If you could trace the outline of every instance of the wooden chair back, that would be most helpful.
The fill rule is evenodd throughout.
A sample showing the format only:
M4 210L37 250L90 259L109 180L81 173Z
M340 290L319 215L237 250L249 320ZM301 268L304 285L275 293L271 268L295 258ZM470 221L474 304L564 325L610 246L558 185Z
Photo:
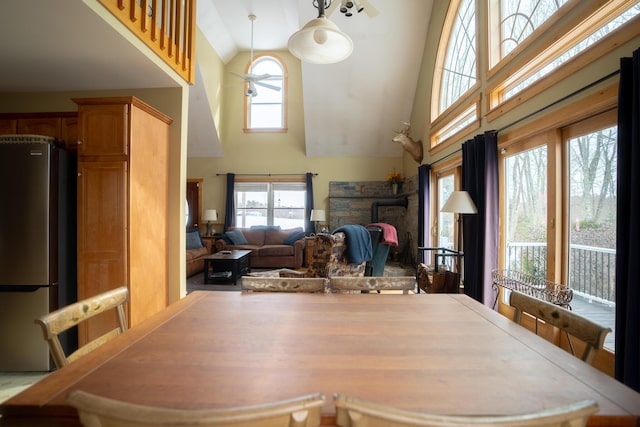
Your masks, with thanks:
M346 395L336 394L334 398L337 416L337 426L342 427L414 427L418 426L427 427L467 427L471 426L514 427L580 427L585 426L590 415L595 413L600 409L595 401L582 401L551 409L547 409L532 413L515 415L493 416L454 416L420 413L399 409L362 400Z
M515 310L514 322L521 324L522 314L527 313L537 319L541 319L546 323L556 327L565 332L567 335L572 352L575 356L575 352L569 336L573 336L585 343L585 348L580 358L587 363L591 364L598 350L602 349L606 335L613 330L610 328L604 327L569 310L552 303L515 291L511 291L510 296L510 304Z
M121 333L127 330L127 324L124 309L124 304L128 298L128 288L124 286L69 305L47 314L34 321L41 326L45 339L48 343L51 354L57 367L61 368L92 351ZM58 336L63 332L99 314L114 309L117 315L118 327L87 343L69 355L65 355Z
M242 291L253 292L297 292L320 293L325 293L326 279L322 278L292 277L263 277L243 276L241 279L241 287Z
M69 394L67 401L77 409L82 425L86 427L147 427L151 426L174 427L186 427L190 426L207 427L245 426L250 427L314 427L320 425L320 412L325 400L324 395L320 393L313 394L292 399L259 405L224 409L186 410L154 407L118 401L98 396L80 390L76 390Z
M405 294L415 291L417 283L415 276L385 276L379 277L375 276L359 277L338 276L330 278L330 286L331 290L336 292L345 291L401 291Z

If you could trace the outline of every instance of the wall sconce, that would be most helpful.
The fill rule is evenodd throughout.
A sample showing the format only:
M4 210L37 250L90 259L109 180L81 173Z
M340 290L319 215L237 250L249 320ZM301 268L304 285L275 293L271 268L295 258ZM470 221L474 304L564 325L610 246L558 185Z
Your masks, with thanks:
M326 215L325 210L313 209L312 209L310 217L310 220L315 223L315 232L317 235L318 231L318 226L320 222L322 222L326 221Z
M205 210L205 212L203 216L203 221L207 221L207 230L206 234L207 236L211 236L215 233L215 229L212 226L211 222L213 221L217 221L218 217L217 212L216 210L208 209L209 210Z

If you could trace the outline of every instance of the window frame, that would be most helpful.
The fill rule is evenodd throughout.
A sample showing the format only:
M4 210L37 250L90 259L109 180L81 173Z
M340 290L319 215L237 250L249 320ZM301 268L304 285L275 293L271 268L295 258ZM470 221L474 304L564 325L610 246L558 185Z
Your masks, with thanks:
M293 208L303 211L302 219L302 223L299 227L305 228L308 206L306 206L306 194L307 190L306 185L306 181L302 178L240 178L235 180L234 191L235 211L234 215L237 220L239 206L238 199L238 188L247 187L253 185L257 186L266 185L267 189L266 193L267 197L267 201L266 214L267 222L266 226L274 226L275 211L274 200L274 191L278 190L276 187L280 184L289 184L301 187L301 190L305 192L304 198L305 202L303 208ZM245 227L238 224L237 227Z
M253 61L254 64L260 60L268 59L277 63L282 68L282 101L281 105L282 123L282 127L266 128L254 128L250 127L250 121L252 101L252 97L245 96L244 105L244 122L243 133L284 133L288 132L288 71L285 62L277 55L270 53L263 53L254 56ZM249 73L252 65L251 60L245 65L245 74ZM248 90L249 84L245 82L244 87L244 91Z

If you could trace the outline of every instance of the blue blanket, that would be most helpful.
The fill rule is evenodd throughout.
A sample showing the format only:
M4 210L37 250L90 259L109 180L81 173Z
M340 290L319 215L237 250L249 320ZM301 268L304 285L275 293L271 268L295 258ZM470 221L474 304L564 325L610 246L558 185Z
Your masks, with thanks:
M371 260L373 256L372 244L369 231L363 226L359 225L344 225L334 230L333 233L342 232L345 234L346 250L346 258L349 263L358 264Z

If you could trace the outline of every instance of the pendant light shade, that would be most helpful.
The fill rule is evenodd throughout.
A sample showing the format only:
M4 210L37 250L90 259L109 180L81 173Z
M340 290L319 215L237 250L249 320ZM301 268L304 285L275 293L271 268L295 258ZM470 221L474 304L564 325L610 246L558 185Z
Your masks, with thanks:
M288 41L288 47L290 52L302 61L317 64L329 64L339 62L350 56L353 50L353 43L350 37L344 33L332 22L323 15L310 21L301 29L292 35Z

